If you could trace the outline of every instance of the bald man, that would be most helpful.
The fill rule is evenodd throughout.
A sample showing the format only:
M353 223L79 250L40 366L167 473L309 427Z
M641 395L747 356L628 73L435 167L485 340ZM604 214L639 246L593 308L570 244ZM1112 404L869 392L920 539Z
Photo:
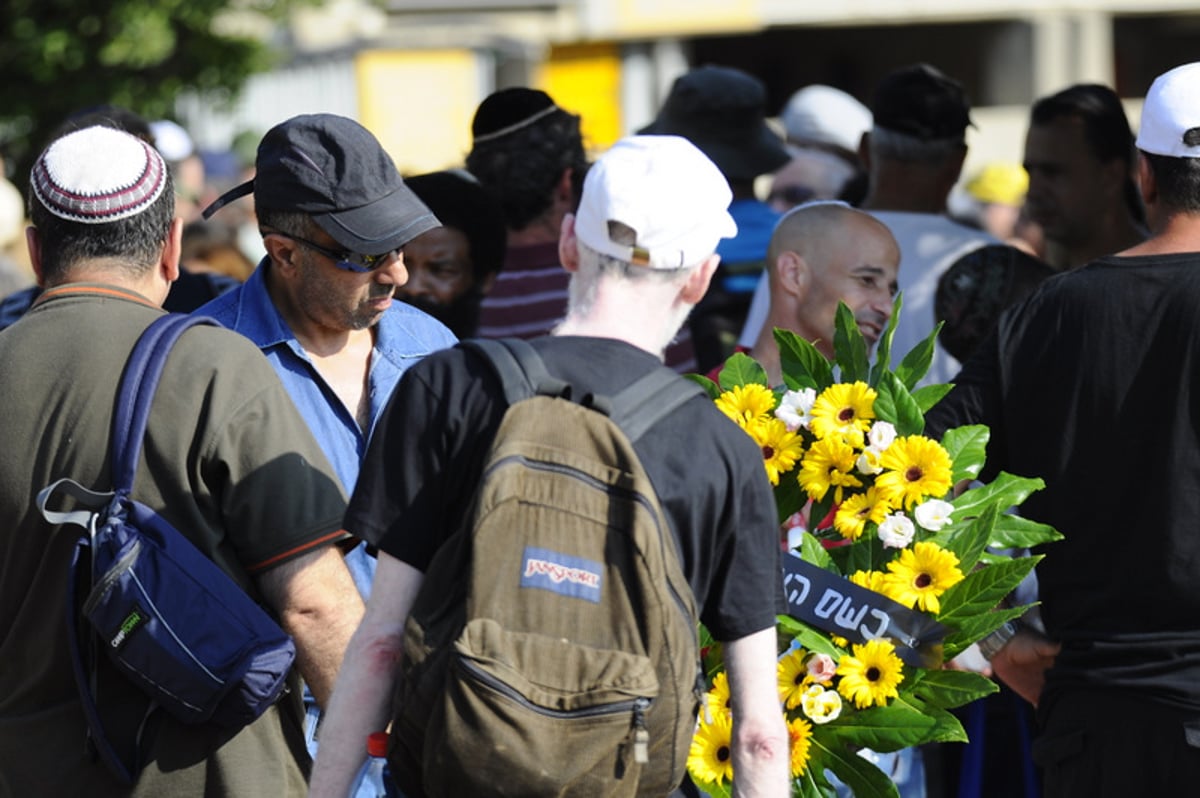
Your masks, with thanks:
M815 345L825 355L832 359L836 309L840 300L848 305L870 346L881 336L890 316L896 290L900 255L898 245L886 226L868 214L837 203L818 203L797 207L782 218L775 229L768 250L768 265L770 304L766 321L750 354L764 366L773 385L782 383L779 352L772 333L775 327L791 330Z

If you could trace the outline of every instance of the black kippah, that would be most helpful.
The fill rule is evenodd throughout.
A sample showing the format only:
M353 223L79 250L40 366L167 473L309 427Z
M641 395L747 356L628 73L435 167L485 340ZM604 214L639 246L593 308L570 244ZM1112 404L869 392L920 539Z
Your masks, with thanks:
M493 139L522 128L553 112L557 107L551 97L542 91L523 87L516 87L500 90L490 95L479 105L472 122L472 134L476 142Z

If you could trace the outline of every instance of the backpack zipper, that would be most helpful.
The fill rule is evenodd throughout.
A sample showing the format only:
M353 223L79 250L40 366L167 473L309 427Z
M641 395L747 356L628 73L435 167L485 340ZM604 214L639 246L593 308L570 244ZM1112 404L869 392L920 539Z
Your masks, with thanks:
M645 721L645 714L652 703L652 699L642 696L595 706L572 710L561 710L544 707L530 700L513 687L467 658L460 656L455 659L456 665L466 676L527 709L543 716L563 720L602 717L627 713L632 715L630 736L633 740L634 761L640 764L648 763L649 734Z

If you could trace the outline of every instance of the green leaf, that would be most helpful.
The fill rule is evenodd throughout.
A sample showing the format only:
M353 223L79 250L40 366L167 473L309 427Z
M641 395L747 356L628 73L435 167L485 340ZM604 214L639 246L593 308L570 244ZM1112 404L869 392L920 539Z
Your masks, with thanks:
M755 384L769 386L769 380L765 369L755 360L745 353L737 352L729 357L726 361L718 376L718 381L723 390L729 390L734 387Z
M801 775L792 781L794 788L792 798L837 798L837 793L824 774L824 768L810 757L809 765Z
M927 412L934 406L952 390L954 386L950 384L935 384L923 386L912 391L913 398L917 403L923 413Z
M946 637L944 644L944 654L947 660L952 659L971 645L997 629L1005 622L1015 620L1023 616L1029 610L1028 606L998 609L986 614L973 616L963 621L960 627Z
M986 458L986 448L990 435L990 429L985 425L968 425L947 430L942 438L941 443L951 457L953 465L952 484L956 484L963 480L977 477L983 466Z
M958 557L960 570L966 573L973 569L990 540L1000 511L996 505L988 505L983 508L981 513L964 527L958 528L952 533L939 539L939 543Z
M885 559L882 543L877 537L864 535L858 540L848 545L840 546L829 550L830 556L838 566L841 574L847 576L857 571L880 570Z
M703 794L706 794L712 798L732 798L732 784L705 782L697 780L693 777L694 784L700 789Z
M815 734L810 749L810 769L813 762L813 753L815 749L820 762L849 787L855 798L899 798L898 789L891 779L872 763L840 745L827 746Z
M810 342L791 331L780 328L774 328L774 335L780 354L781 367L785 382L791 390L800 390L807 387L813 388L819 393L833 383L833 371L829 360Z
M817 538L806 532L802 537L800 551L803 560L826 570L841 574L837 569L828 551Z
M913 694L932 707L947 709L959 707L998 691L998 686L992 681L975 672L944 670L924 670L911 689Z
M1034 492L1043 488L1045 483L1040 479L1019 477L1002 471L994 480L986 485L969 489L952 501L956 509L952 515L956 519L969 517L980 512L985 505L992 504L1004 509L1021 504Z
M693 373L688 373L683 375L685 378L690 380L701 386L707 393L710 399L714 400L719 397L722 391L719 385L708 377L704 375Z
M893 424L899 436L919 434L924 430L924 416L919 406L905 386L896 375L890 372L884 372L876 386L877 396L875 403L875 410L877 417Z
M936 339L943 323L939 322L930 335L906 354L899 365L895 370L895 374L908 389L912 390L916 384L927 372L931 363Z
M875 364L872 369L870 383L872 387L876 386L882 374L890 368L891 348L895 330L902 306L902 293L898 293L895 297L891 315L876 347Z
M1063 535L1053 527L1010 513L1001 513L991 535L990 545L997 548L1029 548L1063 539Z
M821 728L834 739L852 748L863 747L882 753L894 751L925 742L936 725L935 719L900 699L893 699L886 707L873 707L852 712L852 705L844 707L843 713L836 719Z
M867 349L865 340L849 307L843 302L839 301L835 316L834 352L836 361L840 370L842 380L848 382L869 380Z
M777 626L793 637L800 646L810 652L827 654L836 660L845 653L831 642L826 635L789 616L781 615L777 617Z
M782 525L792 515L803 508L808 500L807 495L800 486L797 478L797 471L793 471L780 475L778 485L773 487L779 523Z

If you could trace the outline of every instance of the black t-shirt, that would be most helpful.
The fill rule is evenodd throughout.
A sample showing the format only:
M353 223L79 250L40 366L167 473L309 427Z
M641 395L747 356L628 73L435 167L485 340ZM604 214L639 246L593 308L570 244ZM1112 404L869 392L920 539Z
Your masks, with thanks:
M1037 568L1047 632L1063 642L1063 650L1048 677L1048 694L1065 685L1139 689L1161 701L1200 710L1200 253L1152 257L1101 259L1075 272L1050 278L1032 297L1003 316L998 329L956 379L957 387L927 417L933 434L963 423L987 423L991 428L987 469L1043 478L1047 486L1022 504L1022 515L1054 525L1066 539L1044 547L1045 560Z
M661 421L637 442L635 449L657 493L680 546L684 572L695 595L702 620L718 640L733 640L772 626L781 590L778 528L774 501L757 446L706 398L699 395ZM424 571L439 545L459 527L470 507L483 465L505 408L500 382L482 358L458 348L432 354L406 372L376 427L347 516L347 529L418 569ZM651 355L624 342L601 338L547 337L533 341L552 374L571 383L575 392L613 395L662 363Z

